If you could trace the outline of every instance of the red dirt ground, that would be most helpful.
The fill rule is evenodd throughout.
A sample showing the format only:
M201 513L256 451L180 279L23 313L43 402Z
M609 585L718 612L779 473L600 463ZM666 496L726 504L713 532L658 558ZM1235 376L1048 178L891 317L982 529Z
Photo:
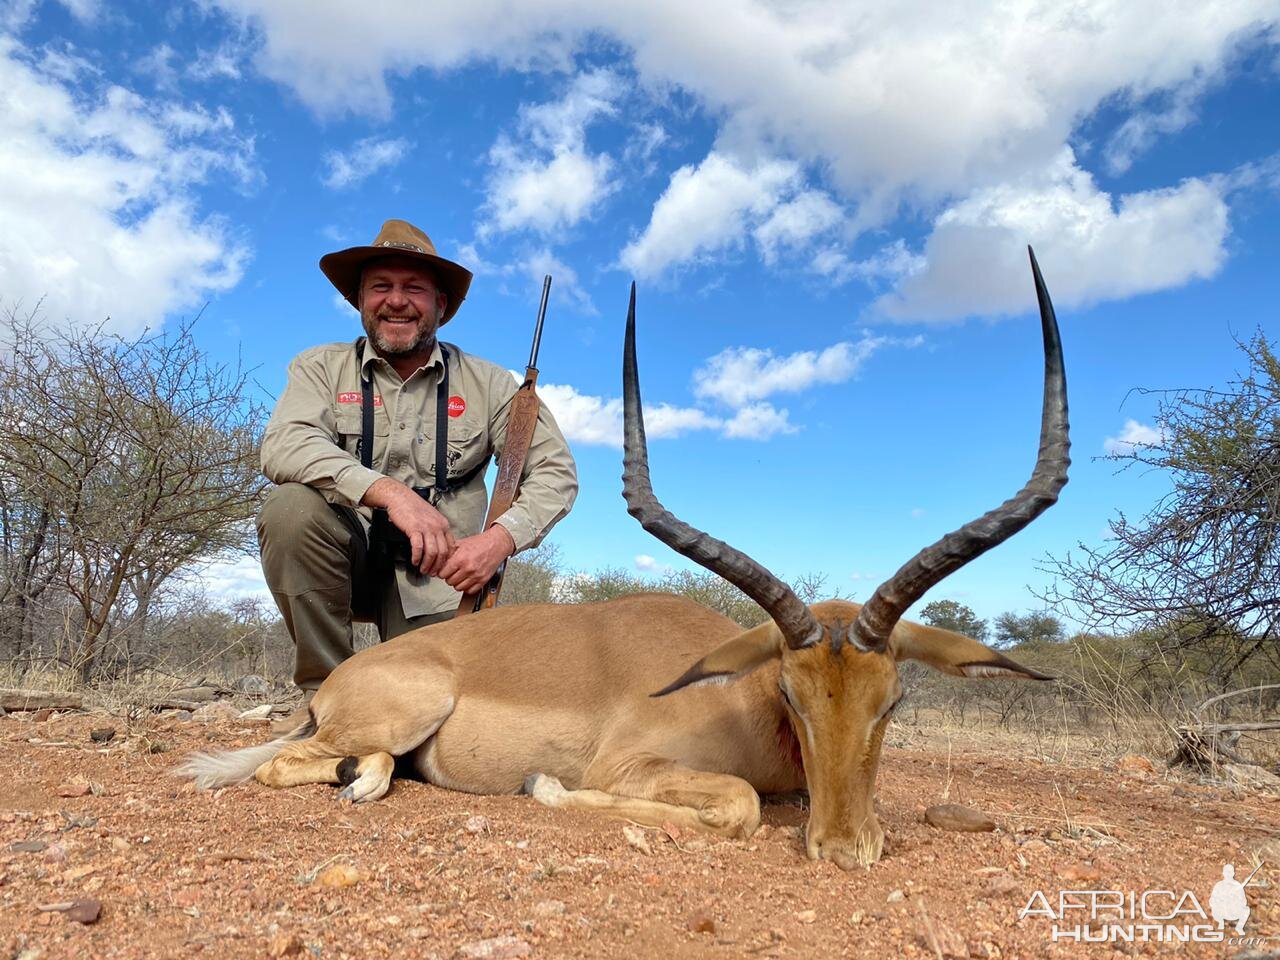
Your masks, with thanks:
M1056 904L1060 889L1192 890L1206 909L1224 863L1234 863L1242 879L1261 857L1269 861L1249 888L1251 936L1280 935L1280 904L1265 877L1280 864L1280 797L1180 782L1161 770L1150 776L1049 763L973 749L887 748L881 765L878 806L887 837L885 858L870 870L850 872L805 859L801 834L806 814L800 798L766 804L762 830L747 843L645 830L648 854L629 841L619 821L541 807L527 797L478 797L399 780L384 800L364 806L340 805L328 786L272 791L253 783L213 793L196 792L169 772L191 750L243 746L267 740L264 723L65 713L41 722L21 713L0 720L0 960L99 957L458 957L613 958L1006 957L1113 955L1116 948L1050 942L1051 920L1017 915L1037 889ZM923 823L924 806L947 800L986 810L1000 825L993 834L948 833ZM1234 956L1242 946L1147 944L1120 947L1136 955ZM101 901L100 919L84 925L54 907L81 898ZM120 734L106 746L90 742L90 729L114 725ZM1255 955L1280 946L1274 938Z

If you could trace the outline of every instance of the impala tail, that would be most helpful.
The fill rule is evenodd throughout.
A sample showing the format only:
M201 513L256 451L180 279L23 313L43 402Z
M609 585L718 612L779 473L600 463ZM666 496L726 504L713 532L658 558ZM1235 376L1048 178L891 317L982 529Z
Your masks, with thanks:
M233 750L193 754L174 771L175 775L190 778L198 789L213 789L242 783L251 778L258 767L274 758L289 743L306 738L315 733L316 725L313 718L309 718L305 724L286 735L263 745Z

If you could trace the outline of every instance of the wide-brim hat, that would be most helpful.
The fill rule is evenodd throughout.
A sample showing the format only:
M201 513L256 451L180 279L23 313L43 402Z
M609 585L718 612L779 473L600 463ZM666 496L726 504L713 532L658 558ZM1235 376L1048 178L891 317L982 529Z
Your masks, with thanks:
M440 290L446 295L447 301L441 324L451 319L466 297L473 275L469 270L454 262L439 256L432 241L422 230L404 220L386 220L371 245L354 247L327 254L318 262L322 271L343 297L358 310L358 295L363 269L372 260L393 256L422 261L436 275Z

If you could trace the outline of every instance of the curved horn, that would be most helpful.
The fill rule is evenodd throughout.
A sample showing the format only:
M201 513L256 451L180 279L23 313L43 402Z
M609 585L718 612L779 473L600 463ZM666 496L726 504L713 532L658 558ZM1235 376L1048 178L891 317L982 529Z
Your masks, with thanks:
M1066 386L1060 339L1055 313L1032 249L1028 249L1040 310L1045 356L1045 377L1040 446L1037 461L1029 482L1012 498L921 551L875 591L870 600L863 606L853 629L869 648L885 649L892 630L907 608L938 582L973 559L1012 536L1055 503L1067 479L1069 445Z
M734 584L769 613L793 650L816 643L822 636L821 628L807 607L787 585L745 554L681 521L664 508L654 495L650 480L635 350L635 285L633 281L626 328L623 374L624 415L624 452L623 495L628 505L628 511L646 530L673 549Z

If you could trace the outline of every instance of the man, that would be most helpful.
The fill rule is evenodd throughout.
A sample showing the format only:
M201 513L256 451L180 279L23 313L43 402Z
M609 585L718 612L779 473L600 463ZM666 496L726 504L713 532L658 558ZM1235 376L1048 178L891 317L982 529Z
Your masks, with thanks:
M264 474L275 483L257 520L264 574L295 644L295 682L307 701L333 667L353 653L352 620L375 622L382 640L453 617L462 593L478 592L508 556L537 544L571 508L577 492L575 463L551 414L542 405L515 503L486 530L481 530L488 503L483 477L489 458L503 450L510 402L518 387L509 371L436 339L437 329L453 318L469 289L472 273L439 255L425 233L405 221L388 220L372 244L328 254L319 261L322 272L361 315L366 338L308 349L290 363L287 385L266 428L261 452Z

